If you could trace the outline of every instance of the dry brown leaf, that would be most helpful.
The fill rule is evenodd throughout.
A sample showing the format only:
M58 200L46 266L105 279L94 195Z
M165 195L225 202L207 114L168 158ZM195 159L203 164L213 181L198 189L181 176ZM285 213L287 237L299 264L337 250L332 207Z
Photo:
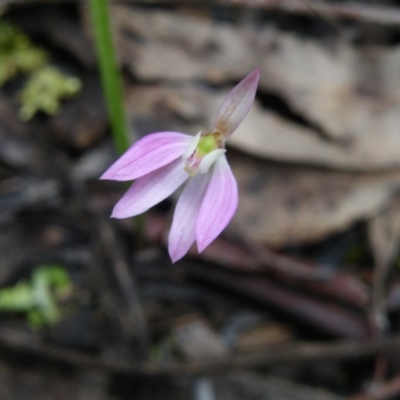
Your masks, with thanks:
M400 165L400 144L395 143L395 137L386 137L382 134L365 136L346 144L340 144L327 140L319 135L315 130L294 123L260 107L256 104L230 140L230 145L254 155L265 158L274 160L324 166L340 169L366 171L384 169Z
M270 57L264 57L261 67L263 71L261 86L266 89L275 91L284 97L292 107L307 119L317 125L331 138L349 142L367 138L374 134L385 138L391 132L393 143L398 142L392 132L400 121L400 87L398 70L400 65L400 47L387 49L378 47L361 49L339 42L331 46L314 40L299 38L294 35L281 33L270 39Z
M206 79L218 82L231 78L235 79L243 76L255 66L253 42L255 38L254 34L244 32L229 24L225 24L218 26L210 19L197 18L189 15L162 11L146 11L122 5L115 5L113 9L113 18L116 27L121 60L141 79L145 80L166 79L173 80Z
M358 146L344 146L333 143L321 137L312 129L293 123L255 103L249 114L229 141L229 145L260 157L267 155L270 159L320 165L326 165L342 169L370 170L375 168L387 166L388 160L395 158L399 149L390 145L386 151L381 151L382 144L377 137L370 140L360 141ZM147 133L171 129L194 134L200 130L206 130L212 127L212 118L225 95L226 91L215 91L193 85L178 86L155 86L135 87L128 90L127 99L129 114L133 118L134 126L143 133ZM394 152L391 156L387 152Z
M278 246L310 242L321 239L334 232L343 231L355 222L373 216L389 204L394 193L400 187L400 172L373 174L351 174L307 168L271 165L267 162L231 152L229 156L230 163L239 185L240 201L238 210L233 221L233 228L250 240L265 242L273 246Z
M261 90L276 94L286 101L288 106L309 123L309 128L270 112L255 107L231 140L230 144L253 154L267 158L353 170L379 170L400 166L400 142L398 132L400 122L400 47L359 49L343 42L328 44L265 28L257 29L213 22L209 19L197 18L190 15L157 11L147 11L116 5L114 12L122 59L140 80L171 80L175 81L202 80L217 83L240 79L256 66L261 66L262 74L260 85ZM204 118L209 124L222 95L206 95L201 106L208 114ZM177 102L177 114L186 113L190 107L186 101ZM141 103L141 98L137 97L136 104Z
M236 231L251 241L265 242L273 246L279 246L310 242L321 239L332 233L345 230L355 222L372 217L390 204L391 198L400 185L400 171L361 174L319 170L309 167L279 166L230 150L228 154L228 158L239 184L240 198L239 208L233 222ZM212 124L211 111L223 96L210 90L202 90L197 87L189 86L181 88L153 86L133 88L128 94L127 101L134 128L142 133L160 130L177 130L194 134L199 130ZM253 132L250 127L257 119L268 120L268 114L256 107L253 113L254 118L248 118L240 129L247 130L250 136ZM314 148L316 158L320 156L318 148ZM154 126L161 122L163 126ZM288 148L292 149L287 142Z

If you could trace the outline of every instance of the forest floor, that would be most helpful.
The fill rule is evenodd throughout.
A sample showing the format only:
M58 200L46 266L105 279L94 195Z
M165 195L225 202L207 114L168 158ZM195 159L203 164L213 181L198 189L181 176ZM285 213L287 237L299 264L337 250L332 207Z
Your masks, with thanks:
M400 233L400 45L400 10L393 1L353 3L261 0L257 2L135 1L112 4L112 18L123 76L126 106L133 141L147 133L170 130L194 134L212 124L213 115L226 92L257 65L263 72L255 106L230 143L228 158L239 184L240 207L228 229L199 256L194 247L184 259L172 265L165 248L174 200L165 201L145 214L143 221L109 219L112 208L127 188L123 183L97 180L116 159L99 78L88 10L82 3L57 1L41 2L8 0L0 9L0 399L180 400L301 400L380 400L400 397L400 281L398 272ZM37 73L43 71L54 80L40 83ZM55 84L62 94L51 92Z

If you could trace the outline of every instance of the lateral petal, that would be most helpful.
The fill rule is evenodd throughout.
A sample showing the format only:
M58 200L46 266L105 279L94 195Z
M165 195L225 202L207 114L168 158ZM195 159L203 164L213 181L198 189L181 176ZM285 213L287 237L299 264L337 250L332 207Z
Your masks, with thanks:
M214 170L200 209L196 225L196 239L199 253L201 252L217 237L228 224L232 218L237 208L238 202L238 190L236 180L228 164L226 157L223 155L214 163Z
M187 252L195 240L196 222L198 216L199 210L211 178L211 174L198 174L190 179L183 191L177 203L170 232L168 242L168 248L170 256L173 262L175 262L183 257Z
M256 69L234 87L224 100L217 113L214 123L215 132L216 130L225 136L225 141L235 131L250 110L254 100L260 76L260 69Z
M100 179L104 179L122 181L130 181L141 177L170 163L180 157L181 157L193 139L192 136L176 132L160 132L147 135L142 138L135 143L102 175Z
M146 211L172 194L190 175L184 169L183 161L179 159L148 174L136 180L115 206L112 213L111 217L118 218L125 218L137 215Z

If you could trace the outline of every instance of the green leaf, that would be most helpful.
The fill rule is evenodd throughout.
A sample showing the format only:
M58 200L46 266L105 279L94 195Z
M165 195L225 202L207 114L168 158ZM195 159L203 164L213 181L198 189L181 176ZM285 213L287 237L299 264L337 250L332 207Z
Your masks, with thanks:
M5 312L21 312L26 314L29 323L32 328L36 329L46 325L51 325L57 323L62 317L62 311L59 306L58 301L59 297L63 296L72 289L72 283L66 271L62 266L57 265L41 266L35 270L29 283L24 281L18 283L11 287L0 289L0 311Z

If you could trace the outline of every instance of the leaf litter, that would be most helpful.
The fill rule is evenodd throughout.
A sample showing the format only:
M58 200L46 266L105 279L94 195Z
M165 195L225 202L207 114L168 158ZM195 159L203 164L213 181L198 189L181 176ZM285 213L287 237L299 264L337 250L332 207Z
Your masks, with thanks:
M93 76L87 11L73 5L35 5L32 10L48 23L30 26L23 7L10 13L29 31L53 36L43 43L56 63L80 74L83 96L62 103L59 116L38 116L28 123L19 122L13 98L18 88L16 81L2 90L0 132L0 195L2 232L0 238L2 272L0 278L3 291L30 276L39 265L57 263L66 269L74 287L74 310L55 325L35 333L28 330L25 320L17 315L1 315L0 346L8 351L3 389L9 398L23 398L10 370L18 370L26 389L34 379L37 398L45 398L58 390L43 379L48 363L72 368L72 375L55 374L55 382L82 397L89 391L92 398L154 398L162 392L164 398L204 396L204 387L219 398L252 397L327 399L364 392L364 380L373 382L374 369L365 363L384 353L389 368L381 383L383 387L398 375L396 360L396 296L397 270L380 278L380 308L369 307L377 286L373 275L379 264L393 267L397 260L396 200L399 187L398 96L398 48L375 41L359 47L340 37L321 38L300 32L305 23L286 15L290 31L263 14L268 23L257 25L249 13L247 22L219 21L211 13L185 9L163 10L150 6L139 8L126 5L113 6L116 35L125 72L126 103L134 139L162 129L196 133L211 123L210 116L228 90L258 64L262 68L262 80L256 107L232 139L229 161L239 182L240 202L238 213L226 232L198 258L194 254L172 268L165 254L165 232L169 224L169 201L147 215L146 226L148 248L137 251L131 221L108 222L109 211L124 189L114 184L96 182L113 157L98 82ZM320 261L314 254L327 248L327 242L357 228L362 233L346 243L333 266ZM43 364L35 373L17 363L21 353ZM349 263L345 256L361 246L364 261ZM384 331L371 321L371 316L389 320ZM368 228L371 232L371 249L364 243ZM386 303L388 278L392 290ZM226 331L239 333L227 340ZM196 374L207 375L206 385ZM268 365L268 374L257 370ZM350 367L341 360L354 360ZM251 322L242 316L252 314ZM225 370L225 376L212 373ZM138 374L147 378L130 379Z

